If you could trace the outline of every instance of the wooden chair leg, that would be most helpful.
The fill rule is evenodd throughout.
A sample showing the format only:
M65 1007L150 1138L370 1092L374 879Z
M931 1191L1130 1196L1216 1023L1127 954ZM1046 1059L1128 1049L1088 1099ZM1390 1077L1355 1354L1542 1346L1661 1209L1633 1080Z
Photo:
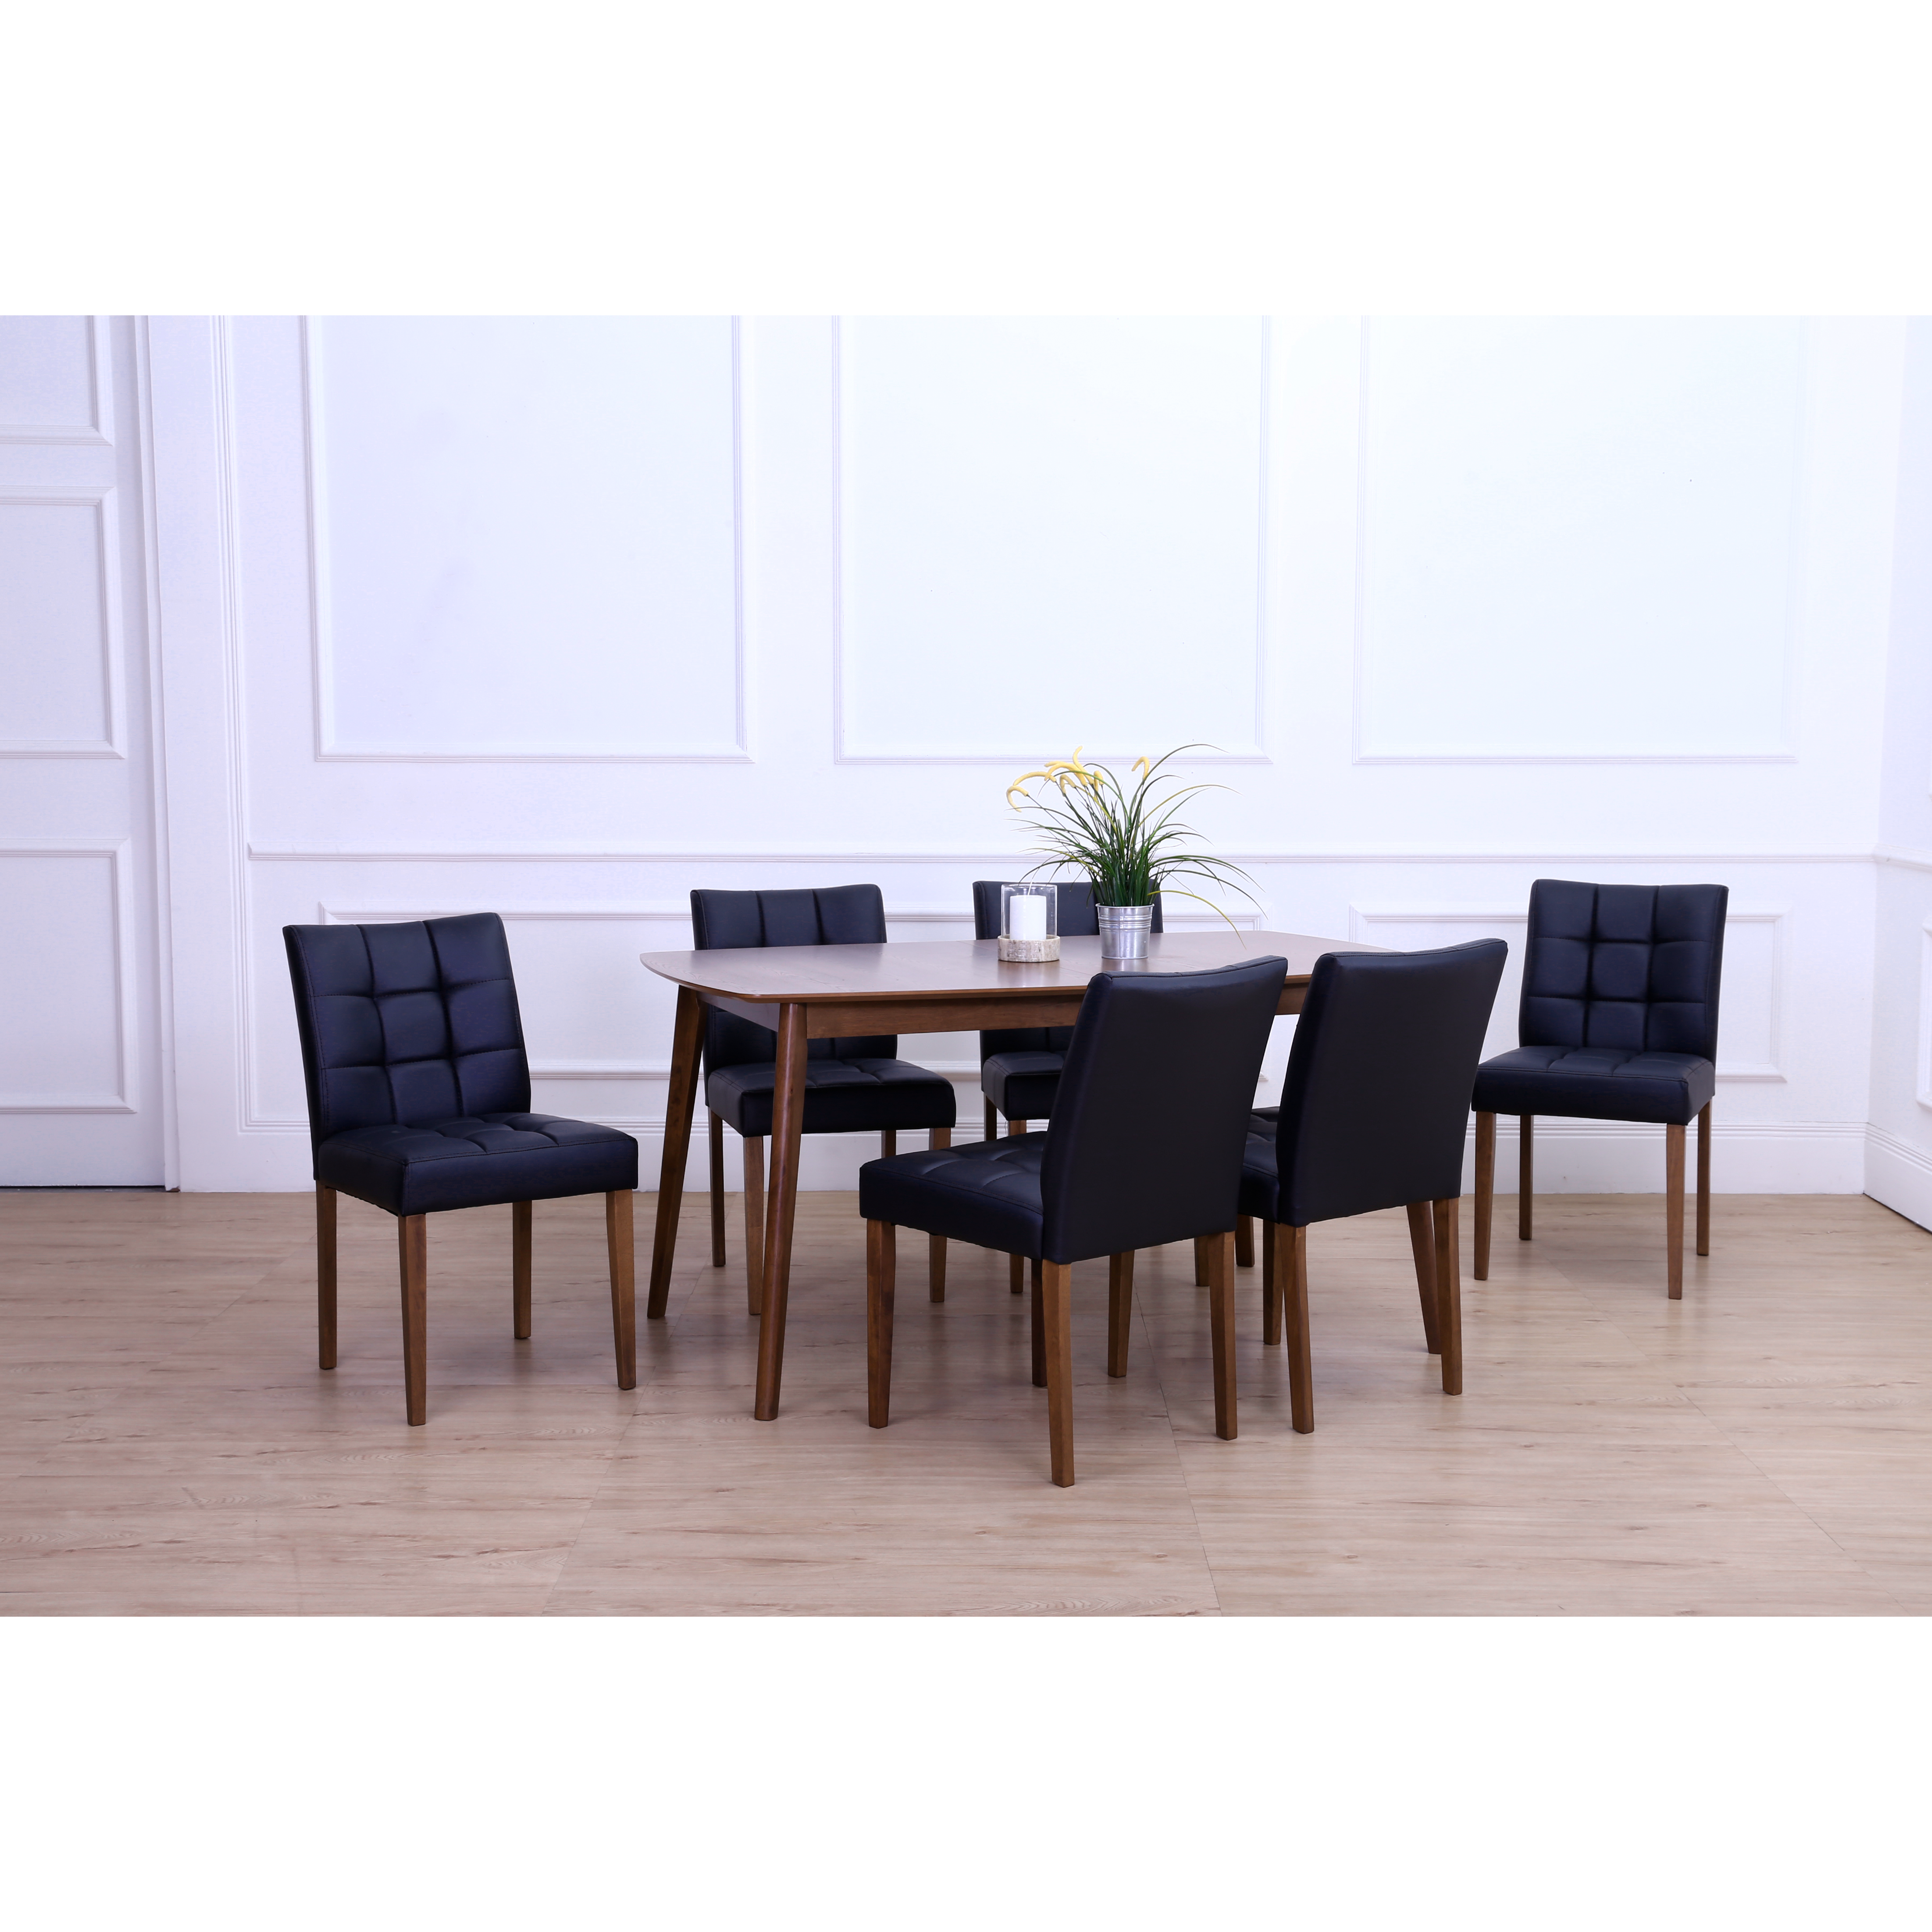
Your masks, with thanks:
M1276 1260L1278 1244L1276 1223L1264 1220L1262 1222L1262 1246L1263 1327L1263 1340L1265 1346L1279 1346L1282 1338L1282 1299Z
M1520 1144L1519 1163L1519 1239L1527 1242L1532 1238L1533 1162L1533 1115L1519 1116Z
M1048 1263L1044 1266L1036 1292L1044 1338L1044 1380L1048 1392L1051 1480L1057 1486L1071 1486L1075 1481L1072 1406L1072 1360L1070 1326L1070 1264Z
M319 1361L321 1370L334 1370L337 1363L337 1190L317 1185L316 1193L317 1262L317 1304Z
M1208 1242L1207 1238L1196 1238L1193 1242L1194 1256L1195 1285L1197 1288L1209 1286L1209 1268Z
M1251 1268L1255 1265L1254 1223L1252 1217L1243 1216L1238 1218L1234 1228L1235 1264L1238 1268Z
M1107 1354L1107 1373L1115 1378L1126 1376L1132 1318L1134 1251L1130 1250L1109 1256L1109 1293Z
M882 1158L892 1157L896 1154L896 1130L888 1130L880 1131L880 1154Z
M928 1237L928 1299L934 1303L944 1303L946 1294L946 1243L945 1238L935 1234ZM949 1148L952 1144L952 1129L936 1127L930 1131L928 1146L932 1149Z
M866 1224L868 1386L868 1419L871 1426L881 1429L888 1425L896 1270L896 1226L888 1222L868 1220Z
M1016 1296L1023 1292L1025 1284L1024 1258L1017 1255L1010 1257L1010 1292ZM1007 1131L1010 1138L1024 1132L1026 1123L1022 1120L1009 1120ZM1034 1276L1036 1288L1037 1285L1037 1264L1035 1264ZM1042 1385L1036 1373L1035 1385Z
M1282 1225L1275 1228L1276 1278L1282 1299L1288 1354L1292 1424L1295 1432L1311 1432L1313 1428L1312 1368L1306 1288L1306 1228Z
M1667 1298L1681 1300L1683 1292L1683 1244L1684 1211L1685 1128L1679 1124L1666 1126L1666 1251Z
M1696 1253L1702 1258L1710 1253L1711 1160L1712 1103L1708 1102L1698 1114L1696 1230Z
M983 1103L983 1123L982 1138L991 1142L998 1137L998 1112L991 1100L986 1100Z
M748 1137L743 1142L744 1208L746 1254L748 1313L755 1318L762 1314L765 1211L764 1190L764 1142L761 1137Z
M1232 1231L1206 1238L1209 1273L1210 1340L1216 1436L1232 1441L1238 1436L1236 1324L1232 1277L1234 1265L1234 1235Z
M634 1389L637 1381L635 1340L634 1200L632 1190L624 1189L606 1192L607 1240L610 1283L617 1383L621 1390Z
M1406 1210L1423 1318L1427 1353L1440 1354L1439 1324L1435 1280L1433 1227L1430 1203L1424 1202L1408 1204Z
M530 1340L532 1332L532 1203L520 1201L512 1204L513 1334L518 1340Z
M1435 1234L1435 1275L1443 1390L1446 1394L1460 1394L1463 1388L1460 1302L1459 1198L1451 1197L1431 1203Z
M1478 1112L1475 1114L1475 1187L1473 1274L1478 1281L1488 1279L1493 1200L1496 1116L1494 1112Z
M426 1216L420 1214L398 1217L406 1420L410 1426L422 1426L426 1420Z
M1033 1384L1038 1388L1047 1387L1047 1374L1044 1318L1042 1264L1036 1260L1031 1264L1030 1315L1031 1366Z
M723 1118L716 1111L708 1110L709 1157L712 1262L714 1268L726 1265L724 1127Z

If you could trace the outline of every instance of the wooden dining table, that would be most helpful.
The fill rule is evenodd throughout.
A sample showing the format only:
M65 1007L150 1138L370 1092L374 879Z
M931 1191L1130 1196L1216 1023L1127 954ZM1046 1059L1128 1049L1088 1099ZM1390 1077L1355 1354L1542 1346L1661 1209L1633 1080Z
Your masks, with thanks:
M1144 962L1103 960L1098 938L1063 938L1058 962L1022 964L1000 962L996 941L893 942L643 953L643 965L679 987L647 1309L649 1319L666 1314L698 1075L705 1007L716 1008L775 1032L776 1079L763 1259L762 1300L754 1417L772 1420L778 1412L790 1255L809 1041L818 1039L1072 1024L1093 976L1104 970L1186 971L1211 969L1270 955L1285 957L1288 966L1278 1012L1299 1013L1316 961L1323 952L1378 950L1350 941L1268 931L1155 934Z

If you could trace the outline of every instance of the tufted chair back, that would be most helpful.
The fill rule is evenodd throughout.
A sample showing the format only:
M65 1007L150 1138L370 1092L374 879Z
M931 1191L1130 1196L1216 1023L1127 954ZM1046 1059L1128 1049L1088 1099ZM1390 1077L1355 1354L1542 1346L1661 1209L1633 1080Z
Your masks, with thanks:
M983 1030L979 1036L982 1062L994 1054L1013 1052L1066 1052L1073 1036L1072 1026ZM1062 937L1097 936L1099 928L1093 886L1089 880L1058 884L1057 926ZM997 939L1000 933L1001 884L1012 882L978 880L973 883L975 936L980 940ZM1151 931L1162 931L1162 906L1157 897L1153 907Z
M1720 884L1634 886L1540 880L1532 886L1520 1019L1520 1045L1683 1053L1715 1061L1720 966L1728 887Z
M693 890L691 896L696 950L853 944L884 944L886 938L882 893L874 884L831 888L765 891ZM708 1072L735 1065L775 1062L777 1055L774 1031L713 1009L706 1009L704 1064ZM808 1042L808 1058L897 1058L896 1035L816 1040Z
M528 1112L531 1088L518 1005L502 922L494 913L412 922L284 928L303 1056L313 1147L348 1130L382 1125L421 1125L485 1114Z
M1287 970L1285 958L1266 956L1235 966L1193 972L1097 974L1090 982L1067 1057L1041 1172L1044 1258L1066 1262L1150 1247L1234 1225L1249 1114Z

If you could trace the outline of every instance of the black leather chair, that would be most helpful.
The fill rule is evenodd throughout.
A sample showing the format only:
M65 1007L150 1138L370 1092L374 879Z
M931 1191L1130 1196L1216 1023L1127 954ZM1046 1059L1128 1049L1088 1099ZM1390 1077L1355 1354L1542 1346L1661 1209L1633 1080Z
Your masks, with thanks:
M1262 1220L1264 1343L1278 1345L1286 1312L1292 1428L1303 1433L1314 1427L1306 1299L1306 1228L1312 1223L1400 1206L1406 1208L1427 1348L1441 1357L1444 1392L1460 1394L1462 1378L1457 1220L1470 1091L1508 949L1493 938L1432 952L1324 955L1316 962L1291 1052L1281 1106L1254 1115L1244 1160L1239 1206Z
M772 1130L777 1040L772 1030L707 1007L704 1046L704 1087L709 1119L712 1265L725 1265L723 1127L728 1124L743 1138L748 1310L754 1316L761 1312L764 1226L764 1144ZM949 1146L956 1117L956 1094L948 1078L898 1059L895 1035L816 1040L808 1044L802 1133L879 1132L884 1154L893 1152L898 1130L927 1130L931 1147ZM886 935L882 895L875 884L766 892L694 890L691 903L696 949L885 943ZM934 1240L930 1252L932 1298L944 1299L944 1244Z
M1066 1052L1074 1030L1070 1026L982 1030L980 1035L986 1139L998 1136L1000 1116L1006 1117L1009 1136L1024 1134L1031 1120L1050 1119ZM1093 886L1084 881L1058 883L1057 929L1062 936L1096 936L1099 931ZM978 880L972 884L976 940L997 940L1000 932L1002 884L1012 882ZM1252 1222L1244 1216L1236 1229L1237 1265L1252 1266ZM1014 1256L1010 1262L1010 1287L1016 1295L1023 1289L1022 1258ZM1196 1286L1207 1286L1205 1245L1196 1255ZM1152 910L1151 931L1162 931L1162 908L1157 898Z
M426 1420L426 1215L451 1209L512 1205L513 1332L518 1340L530 1338L532 1202L594 1192L604 1193L619 1388L636 1386L632 1207L639 1165L637 1142L612 1128L533 1112L520 1012L501 919L486 913L416 922L284 928L303 1056L316 1188L320 1357L323 1370L336 1366L336 1208L340 1191L398 1217L406 1415L412 1426Z
M1217 1434L1236 1435L1232 1252L1243 1142L1255 1086L1287 969L1281 957L1265 957L1238 966L1190 974L1100 973L1092 980L1064 1057L1052 1130L868 1162L860 1171L860 1211L868 1223L868 1420L879 1428L888 1421L892 1324L895 1228L904 1226L1037 1262L1034 1297L1034 1382L1048 1390L1050 1464L1055 1485L1072 1484L1070 1295L1072 1263L1110 1256L1108 1373L1124 1374L1135 1250L1210 1237L1210 1306Z
M1699 1121L1696 1253L1709 1254L1709 1139L1727 886L1718 884L1647 886L1540 880L1531 889L1517 1048L1482 1064L1476 1079L1477 1178L1474 1275L1487 1279L1493 1190L1496 1118L1499 1112L1520 1118L1519 1238L1532 1238L1533 1118L1538 1114L1662 1124L1666 1127L1666 1295L1682 1296L1685 1126L1694 1117Z

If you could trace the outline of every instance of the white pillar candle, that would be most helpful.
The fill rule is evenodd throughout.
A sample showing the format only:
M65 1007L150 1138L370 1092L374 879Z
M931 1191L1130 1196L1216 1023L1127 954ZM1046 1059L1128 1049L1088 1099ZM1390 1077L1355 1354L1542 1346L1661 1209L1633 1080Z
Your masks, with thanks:
M1046 938L1046 905L1043 894L1015 894L1010 901L1010 938L1022 941L1041 941Z

